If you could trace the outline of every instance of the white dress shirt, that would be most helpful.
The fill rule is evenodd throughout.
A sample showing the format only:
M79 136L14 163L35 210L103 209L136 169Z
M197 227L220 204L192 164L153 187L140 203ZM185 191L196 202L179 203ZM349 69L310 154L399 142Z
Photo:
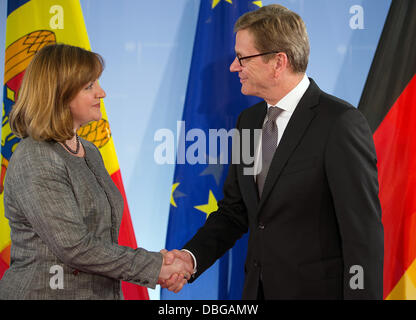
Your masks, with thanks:
M308 78L305 74L302 79L295 88L294 88L286 95L275 105L271 105L267 103L267 108L273 107L277 107L283 110L276 119L276 124L278 129L278 133L277 144L278 145L283 135L287 125L299 102L309 86L310 82ZM260 155L262 150L262 135L260 134L258 145L256 152L254 163L254 172L257 172L259 164L258 159L260 159ZM267 121L267 114L266 116L262 125ZM253 175L255 182L256 180L256 175Z

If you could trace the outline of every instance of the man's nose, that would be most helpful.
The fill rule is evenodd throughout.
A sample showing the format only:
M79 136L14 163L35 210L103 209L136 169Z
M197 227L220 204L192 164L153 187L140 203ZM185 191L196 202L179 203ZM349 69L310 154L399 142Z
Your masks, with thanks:
M241 67L237 57L235 57L235 58L231 64L230 67L230 72L239 72L241 69Z

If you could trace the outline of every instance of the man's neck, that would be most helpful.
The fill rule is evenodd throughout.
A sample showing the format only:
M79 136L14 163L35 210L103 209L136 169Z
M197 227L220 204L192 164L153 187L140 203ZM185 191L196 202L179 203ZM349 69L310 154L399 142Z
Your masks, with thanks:
M292 74L288 74L280 79L279 79L275 86L273 90L271 90L270 95L264 98L264 99L267 103L271 105L275 105L299 84L305 75L304 73L290 73Z

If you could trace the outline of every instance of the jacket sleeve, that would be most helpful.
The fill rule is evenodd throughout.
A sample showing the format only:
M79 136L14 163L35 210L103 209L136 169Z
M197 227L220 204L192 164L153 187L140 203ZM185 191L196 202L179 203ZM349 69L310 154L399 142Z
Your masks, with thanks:
M378 196L378 183L376 154L371 132L364 116L356 108L350 108L343 113L334 124L325 153L325 167L335 209L336 216L341 236L344 265L344 299L382 299L383 291L383 268L384 238L381 217L381 208Z
M15 159L16 166L11 174L9 184L12 188L13 192L9 194L6 200L10 210L17 210L24 215L35 232L55 255L64 263L71 267L87 273L93 273L154 288L157 282L163 259L159 252L150 252L142 248L134 249L112 243L106 243L96 238L89 231L78 208L66 167L63 160L52 153L45 155L32 155Z
M196 259L197 265L197 271L193 278L194 280L207 269L228 250L233 247L236 241L242 237L242 235L248 231L248 223L247 210L243 200L238 182L237 173L238 168L236 164L230 164L225 182L223 188L224 198L218 202L218 210L210 214L206 222L197 232L194 237L183 247L193 253ZM239 122L237 120L237 129Z

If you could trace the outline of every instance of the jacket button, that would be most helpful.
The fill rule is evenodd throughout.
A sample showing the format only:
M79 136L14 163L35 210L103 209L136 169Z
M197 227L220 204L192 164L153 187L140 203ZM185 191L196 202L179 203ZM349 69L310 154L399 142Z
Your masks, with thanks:
M255 268L256 266L256 268L259 267L259 264L257 260L254 260L253 264Z
M258 229L263 230L265 229L265 225L263 223L259 223L258 228Z

